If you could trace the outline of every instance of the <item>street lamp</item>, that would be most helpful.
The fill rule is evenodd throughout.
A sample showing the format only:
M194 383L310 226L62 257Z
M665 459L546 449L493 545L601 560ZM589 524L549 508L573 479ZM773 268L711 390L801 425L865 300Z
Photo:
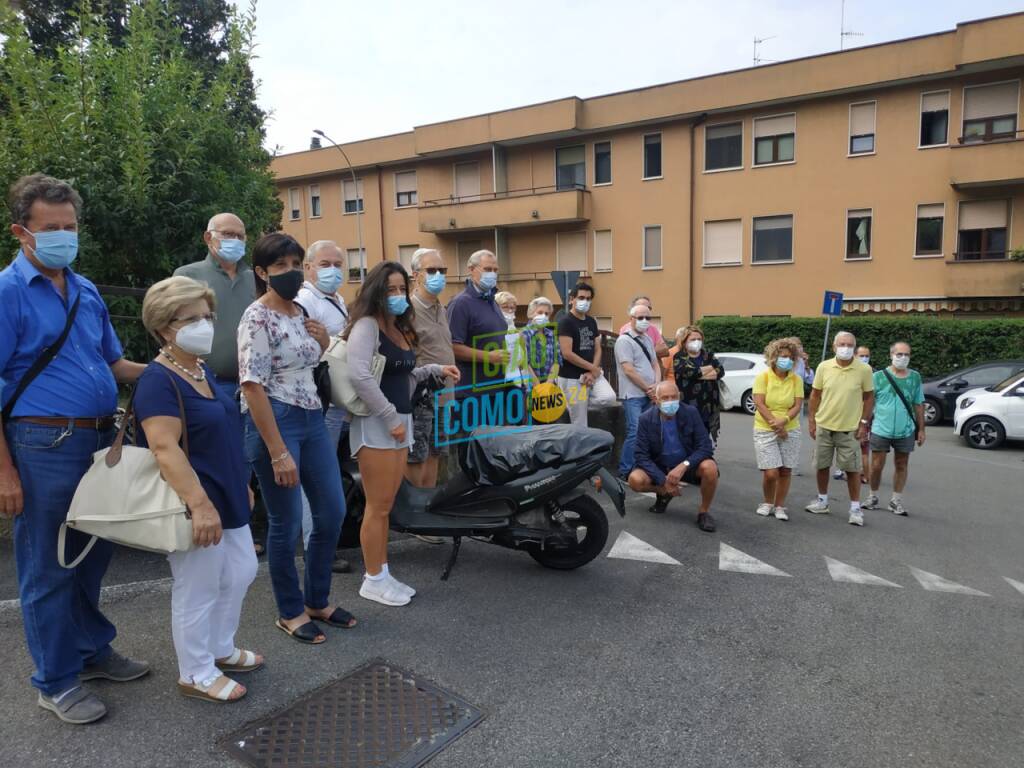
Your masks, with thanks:
M353 167L347 155L342 147L338 143L328 136L321 129L314 129L313 133L329 141L342 155L348 166L351 176L356 196L356 215L359 253L360 259L360 283L362 283L365 275L366 267L366 257L363 242L361 220L363 209L363 199L359 192L358 181ZM344 207L344 197L343 199L343 209Z

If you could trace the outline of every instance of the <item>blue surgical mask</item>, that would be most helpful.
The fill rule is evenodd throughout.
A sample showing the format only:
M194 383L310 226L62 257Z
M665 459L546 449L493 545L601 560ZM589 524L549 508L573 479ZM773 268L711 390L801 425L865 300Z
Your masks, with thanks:
M323 292L331 295L335 294L338 288L343 283L343 276L340 268L334 267L326 267L317 269L317 278L316 287Z
M591 304L590 300L584 299L577 299L575 302L575 307L577 311L584 314L588 312L590 308Z
M794 363L792 358L788 358L779 357L776 361L776 367L780 370L785 371L790 371L793 367Z
M677 400L669 400L659 403L659 408L662 413L668 416L674 416L678 411L681 403Z
M859 360L863 363L866 364L870 364L870 357L868 356L859 356Z
M230 263L237 263L245 254L246 246L243 241L236 239L219 239L217 254L221 259Z
M409 303L407 299L404 295L397 295L395 296L388 296L387 303L388 312L393 315L400 316L404 314L409 307Z
M427 275L425 281L426 290L433 295L438 295L444 290L446 283L446 276L438 272L436 273Z
M495 288L497 284L498 275L497 272L483 272L480 279L480 283L483 288L487 290Z
M50 269L62 269L71 265L76 259L78 252L78 232L61 230L55 231L44 231L33 233L26 229L35 239L34 255L44 266Z

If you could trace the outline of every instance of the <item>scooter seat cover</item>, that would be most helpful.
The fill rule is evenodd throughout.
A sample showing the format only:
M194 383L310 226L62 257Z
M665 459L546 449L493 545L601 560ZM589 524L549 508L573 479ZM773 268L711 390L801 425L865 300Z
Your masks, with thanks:
M479 485L501 485L515 478L533 473L541 469L584 460L603 461L611 452L614 442L613 436L607 431L564 424L536 426L526 431L509 432L507 428L482 428L474 431L467 447L464 468L469 477Z

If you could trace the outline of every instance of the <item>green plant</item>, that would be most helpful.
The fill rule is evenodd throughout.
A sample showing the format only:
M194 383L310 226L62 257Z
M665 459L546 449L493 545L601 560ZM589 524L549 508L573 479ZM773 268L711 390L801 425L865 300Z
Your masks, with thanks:
M912 366L926 376L940 375L955 369L986 360L1024 357L1024 319L950 319L931 317L833 317L830 331L832 335L841 330L849 330L857 336L858 343L871 347L873 360L876 364L887 359L890 344L901 339L912 345ZM760 352L771 339L787 336L800 336L813 366L820 362L826 322L825 318L760 318L716 317L703 319L700 324L705 333L707 346L715 352L734 351ZM826 356L831 356L831 338Z
M1024 248L1019 248L1011 251L1008 258L1012 261L1020 262L1024 262Z

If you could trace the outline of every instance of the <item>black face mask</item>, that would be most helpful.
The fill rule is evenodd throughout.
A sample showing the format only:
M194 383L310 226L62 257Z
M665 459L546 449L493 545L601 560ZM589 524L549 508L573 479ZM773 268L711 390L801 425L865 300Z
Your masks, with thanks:
M304 282L304 273L300 270L290 270L286 272L269 276L267 281L270 287L283 299L287 301L293 300L297 295Z

